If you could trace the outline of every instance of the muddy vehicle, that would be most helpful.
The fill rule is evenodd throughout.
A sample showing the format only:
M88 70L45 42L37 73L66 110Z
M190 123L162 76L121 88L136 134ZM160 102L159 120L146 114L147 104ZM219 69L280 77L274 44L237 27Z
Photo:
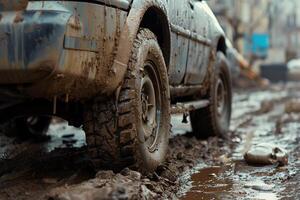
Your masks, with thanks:
M87 149L90 157L96 167L107 167L119 169L128 165L143 172L151 172L164 160L170 135L170 114L181 113L185 116L190 115L193 132L196 137L203 138L214 135L225 137L228 130L231 113L231 83L229 71L225 56L226 48L224 33L213 14L205 2L197 0L154 0L118 0L70 1L0 0L0 73L1 121L13 119L21 134L29 133L45 132L52 116L56 116L66 119L72 126L83 127L86 134Z

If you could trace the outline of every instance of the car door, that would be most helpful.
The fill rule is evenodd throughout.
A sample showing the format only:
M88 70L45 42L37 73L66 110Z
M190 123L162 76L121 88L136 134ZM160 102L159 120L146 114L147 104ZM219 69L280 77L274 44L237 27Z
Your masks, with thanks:
M205 77L209 62L210 42L208 38L209 26L209 16L207 16L205 9L207 9L207 5L204 1L194 0L190 0L191 15L190 26L191 33L190 36L188 56L186 72L184 82L187 85L194 85L201 84Z
M189 0L168 0L169 15L170 19L171 33L171 55L169 73L169 79L171 85L180 85L183 81L186 69L188 53L189 37L190 20L191 16Z

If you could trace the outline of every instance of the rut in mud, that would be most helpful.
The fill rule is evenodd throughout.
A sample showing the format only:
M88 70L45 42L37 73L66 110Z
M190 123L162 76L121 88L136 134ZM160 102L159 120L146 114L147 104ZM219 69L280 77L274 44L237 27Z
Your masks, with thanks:
M264 91L253 90L237 91L234 98L232 125L227 141L216 138L210 138L206 140L197 140L189 134L190 124L181 124L181 116L173 116L172 125L173 135L170 142L167 158L164 164L157 169L156 173L144 176L137 172L125 169L118 173L110 171L94 171L85 152L85 137L83 131L70 127L64 122L57 122L51 125L50 130L51 140L42 144L32 140L18 140L1 135L0 144L1 161L0 170L0 199L154 199L169 198L182 199L242 199L279 199L283 197L293 199L299 198L299 184L300 180L299 171L300 167L299 124L300 112L299 105L300 87L293 84L286 85L275 85ZM288 166L279 167L275 165L263 166L249 166L243 159L243 154L252 145L263 141L279 146L287 150L289 158Z

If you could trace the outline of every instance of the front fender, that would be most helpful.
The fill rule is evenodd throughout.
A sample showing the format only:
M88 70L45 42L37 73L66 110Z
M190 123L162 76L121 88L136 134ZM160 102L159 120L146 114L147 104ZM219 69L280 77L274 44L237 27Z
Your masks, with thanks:
M119 44L117 50L116 56L114 60L112 69L119 72L118 77L121 77L121 79L116 79L112 85L111 83L112 90L121 83L126 72L128 63L132 52L133 44L141 24L143 17L147 10L151 7L155 7L159 9L168 17L167 4L166 0L134 0L131 5L131 7L120 37Z

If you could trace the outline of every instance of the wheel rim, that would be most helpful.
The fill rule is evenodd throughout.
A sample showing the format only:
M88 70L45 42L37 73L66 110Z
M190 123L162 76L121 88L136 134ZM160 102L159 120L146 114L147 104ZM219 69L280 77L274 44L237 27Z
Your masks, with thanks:
M225 112L224 111L226 104L226 90L225 88L223 79L220 77L218 80L216 89L217 105L217 111L219 116L223 116L221 115Z
M159 130L160 118L161 105L159 81L158 76L157 78L156 73L153 63L147 62L144 68L143 77L141 81L141 126L143 130L144 135L145 143L150 152L156 151L157 147L157 142Z

